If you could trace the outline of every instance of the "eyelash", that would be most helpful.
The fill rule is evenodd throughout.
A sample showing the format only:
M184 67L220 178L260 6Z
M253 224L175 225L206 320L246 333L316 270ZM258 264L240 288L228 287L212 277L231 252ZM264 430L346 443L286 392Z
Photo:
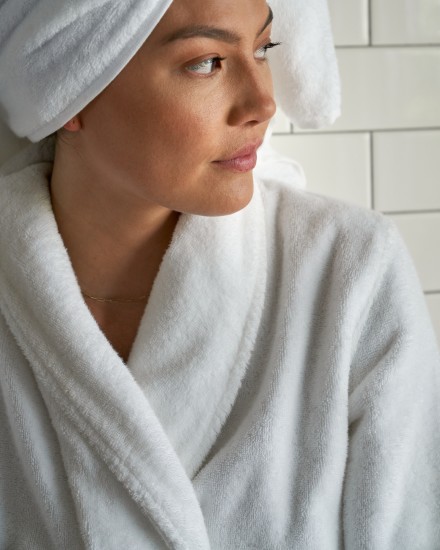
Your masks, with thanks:
M186 69L190 72L202 75L208 75L213 74L214 70L214 64L217 64L217 68L219 68L218 64L227 59L223 57L214 57L202 61L194 65L188 66ZM260 60L267 60L266 54L268 50L277 46L281 44L280 42L274 43L275 42L270 42L257 49L255 53L261 52L263 53L263 57L256 57ZM198 70L207 68L208 69L211 67L211 69L206 72L197 72Z
M282 44L279 42L270 42L265 45L259 48L257 51L258 52L262 51L264 56L262 59L266 59L266 54L268 50L280 45Z

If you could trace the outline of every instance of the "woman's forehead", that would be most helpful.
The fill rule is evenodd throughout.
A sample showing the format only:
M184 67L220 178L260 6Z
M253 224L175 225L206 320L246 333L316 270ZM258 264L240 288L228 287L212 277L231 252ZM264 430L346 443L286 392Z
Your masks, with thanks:
M203 0L175 0L152 34L151 39L166 44L199 36L220 40L232 43L240 41L243 33L252 28L257 38L270 24L273 18L273 13L265 0L211 0L207 2Z

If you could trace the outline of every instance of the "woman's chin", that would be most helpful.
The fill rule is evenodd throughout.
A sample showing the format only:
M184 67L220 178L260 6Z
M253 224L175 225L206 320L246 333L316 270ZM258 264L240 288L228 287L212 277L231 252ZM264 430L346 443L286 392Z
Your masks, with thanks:
M202 215L211 216L223 216L233 214L245 208L250 202L253 196L254 188L253 177L251 171L240 178L241 181L236 181L231 184L229 188L224 190L219 197L216 193L212 193L211 197L208 198L205 211Z

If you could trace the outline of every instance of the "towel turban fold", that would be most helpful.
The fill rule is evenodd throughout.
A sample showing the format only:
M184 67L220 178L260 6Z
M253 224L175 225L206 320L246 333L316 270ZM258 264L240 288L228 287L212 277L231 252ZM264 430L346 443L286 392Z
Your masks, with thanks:
M60 128L98 95L121 71L142 45L171 4L173 0L4 0L0 5L0 115L18 136L37 142ZM275 16L273 38L284 43L284 47L273 52L273 70L276 95L283 109L293 122L302 127L316 127L332 123L339 113L339 79L326 0L270 0Z
M274 12L273 30L272 35L274 39L282 42L285 47L275 48L270 54L271 64L277 102L295 125L301 128L318 128L332 124L340 114L341 104L341 96L340 81L327 0L268 0Z

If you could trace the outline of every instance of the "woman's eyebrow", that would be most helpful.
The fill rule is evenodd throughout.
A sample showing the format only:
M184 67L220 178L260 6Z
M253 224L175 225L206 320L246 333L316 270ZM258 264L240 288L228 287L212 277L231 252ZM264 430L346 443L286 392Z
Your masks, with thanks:
M268 16L263 26L259 32L257 33L257 37L261 35L268 26L272 23L273 19L273 12L270 6L268 6L268 10L269 10Z
M241 41L241 37L237 34L228 30L210 26L200 25L184 27L175 31L163 39L162 43L167 44L176 40L187 39L195 37L203 37L218 40L229 43L237 43ZM260 36L273 20L273 14L272 9L268 6L269 11L268 16L263 26L256 36Z

